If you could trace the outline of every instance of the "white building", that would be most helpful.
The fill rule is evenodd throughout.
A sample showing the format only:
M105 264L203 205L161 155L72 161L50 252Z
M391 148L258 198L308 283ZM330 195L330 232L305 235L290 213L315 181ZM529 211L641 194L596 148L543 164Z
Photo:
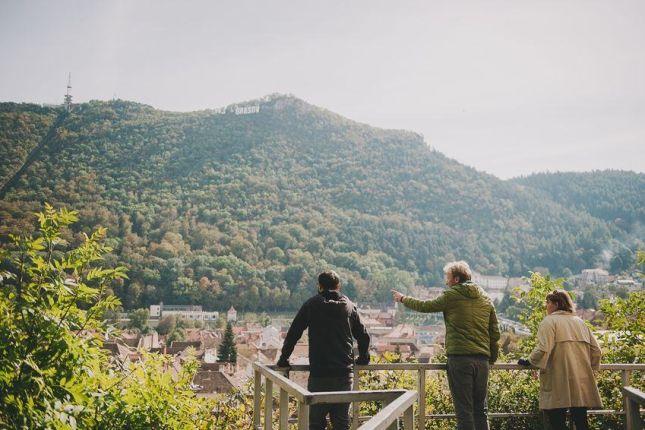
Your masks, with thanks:
M473 271L472 276L472 281L486 290L490 289L495 290L503 290L507 288L509 280L508 278L501 276L493 276L483 275Z
M581 280L584 285L603 285L609 283L609 273L605 270L597 268L595 269L586 269L582 271L581 276Z
M237 320L237 312L233 306L231 306L227 313L227 321L230 322L236 322Z
M209 364L218 362L217 361L217 349L215 348L207 348L209 349L205 349L203 359L204 362Z
M216 321L219 317L219 313L215 311L210 312L203 310L201 305L165 305L161 303L157 305L151 305L149 309L150 313L150 318L156 319L160 319L166 316L173 315L177 317L189 320L208 321Z
M502 301L504 293L509 285L509 278L501 276L493 276L483 275L473 271L472 277L472 281L484 289L492 300Z

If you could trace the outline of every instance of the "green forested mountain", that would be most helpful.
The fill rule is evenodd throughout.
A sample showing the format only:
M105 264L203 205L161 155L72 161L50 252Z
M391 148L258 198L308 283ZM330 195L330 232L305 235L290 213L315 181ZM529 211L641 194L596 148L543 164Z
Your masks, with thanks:
M265 310L294 308L313 291L314 277L321 268L333 267L343 275L346 291L363 302L387 300L389 289L417 283L441 282L441 268L446 260L467 259L478 272L521 276L536 266L548 267L554 275L595 265L606 247L621 233L587 211L554 201L542 191L500 179L464 166L427 147L421 136L409 132L377 129L344 118L291 97L276 95L214 111L173 113L126 101L92 102L76 106L54 131L48 129L62 111L30 105L0 104L1 183L6 183L28 158L29 151L41 143L41 149L0 203L0 234L34 223L27 215L41 208L43 201L79 210L81 222L66 237L72 242L98 224L107 227L113 252L110 258L127 266L129 279L113 288L129 309L162 300L167 303L201 303L210 309L224 309L232 304L241 309ZM258 105L258 113L241 114L241 107Z
M585 211L598 218L602 219L615 226L628 232L641 228L645 222L645 175L629 171L605 170L606 171L541 173L513 179L515 183L541 190L558 203L580 210Z
M610 229L613 237L618 237L622 240L610 242L603 252L605 263L612 272L619 272L633 268L636 258L636 250L642 247L643 237L645 237L645 175L629 171L605 170L606 171L541 173L513 179L514 183L541 191L544 196L572 209L588 213L595 217L605 221Z

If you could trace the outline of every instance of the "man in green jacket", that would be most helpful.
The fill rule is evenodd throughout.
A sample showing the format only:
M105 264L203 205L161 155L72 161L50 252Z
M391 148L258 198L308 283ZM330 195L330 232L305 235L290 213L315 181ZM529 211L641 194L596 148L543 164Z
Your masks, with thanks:
M444 268L447 289L437 299L425 301L406 296L392 289L394 302L400 302L408 308L421 312L443 312L446 329L445 345L447 354L447 373L449 385L457 417L457 430L488 430L487 411L487 389L489 365L494 363L498 356L498 343L500 335L495 309L489 297L482 289L471 281L472 272L465 260L448 263Z

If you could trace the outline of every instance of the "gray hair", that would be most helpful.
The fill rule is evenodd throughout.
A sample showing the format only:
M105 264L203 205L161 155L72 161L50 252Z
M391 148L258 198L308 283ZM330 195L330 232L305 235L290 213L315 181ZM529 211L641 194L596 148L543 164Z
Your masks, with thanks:
M463 282L471 280L472 272L467 262L463 261L457 261L451 262L445 265L443 269L445 274L449 274L454 277L458 277L461 283Z

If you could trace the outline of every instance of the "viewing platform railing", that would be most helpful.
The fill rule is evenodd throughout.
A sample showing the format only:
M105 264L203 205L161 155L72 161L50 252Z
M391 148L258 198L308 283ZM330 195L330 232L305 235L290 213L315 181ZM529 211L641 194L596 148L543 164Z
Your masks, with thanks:
M279 430L286 430L289 423L297 423L298 430L308 430L309 409L311 405L323 403L352 403L352 429L364 430L389 429L394 428L401 416L404 430L425 429L426 420L454 419L456 414L426 414L426 401L416 401L425 398L426 371L446 371L446 364L410 363L373 364L365 366L355 366L352 391L326 392L311 392L289 379L289 372L310 370L307 365L294 365L288 370L255 362L253 366L254 370L254 401L253 422L254 430L272 430L274 384L279 390ZM626 430L642 430L642 423L640 405L645 404L645 398L642 391L629 386L632 371L645 371L645 364L601 364L600 370L621 372L623 400L623 410L590 410L589 415L626 415ZM386 371L384 370L407 371L417 371L417 382L416 391L399 389L360 391L360 373L367 371ZM382 401L384 406L377 414L371 417L359 417L359 402ZM537 416L537 412L488 412L489 418L528 417ZM520 370L529 371L537 368L507 363L491 365L491 370ZM296 398L298 405L297 419L289 419L289 396ZM265 390L264 409L261 404L263 377ZM413 406L417 402L417 414L413 415Z

